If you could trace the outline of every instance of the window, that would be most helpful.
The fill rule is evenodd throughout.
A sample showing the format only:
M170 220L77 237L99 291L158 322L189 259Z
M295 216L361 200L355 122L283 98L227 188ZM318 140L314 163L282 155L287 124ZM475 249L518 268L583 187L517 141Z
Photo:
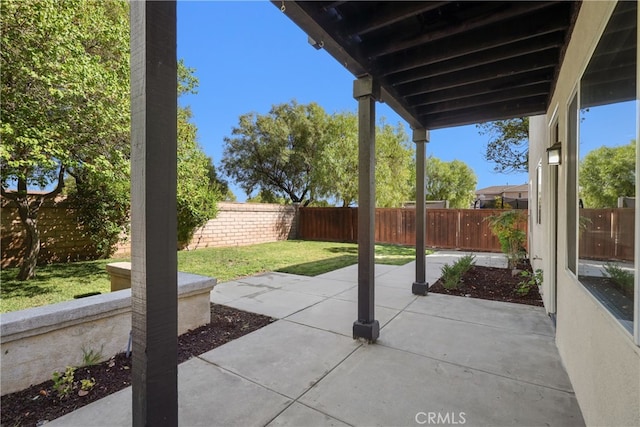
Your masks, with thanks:
M543 194L542 189L542 165L543 164L539 163L536 169L536 183L537 205L537 211L536 220L537 224L542 224L542 198Z
M579 134L579 146L570 148L578 152L573 164L577 164L577 220L578 256L577 274L580 282L612 313L629 332L633 333L634 305L634 255L636 176L636 134L638 115L636 103L637 29L637 2L620 2L616 7L580 81Z

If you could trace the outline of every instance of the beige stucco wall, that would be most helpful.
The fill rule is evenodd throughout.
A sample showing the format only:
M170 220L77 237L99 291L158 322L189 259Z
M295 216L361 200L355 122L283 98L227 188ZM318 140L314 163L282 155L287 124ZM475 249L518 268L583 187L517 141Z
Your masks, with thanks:
M7 313L0 315L0 391L2 395L15 392L50 379L54 371L64 371L67 366L81 366L83 362L83 352L93 351L99 353L101 362L127 349L131 327L131 289L126 289L105 294ZM210 323L210 293L216 283L216 279L179 272L178 285L178 335Z
M557 320L556 341L562 358L572 383L585 420L588 425L607 426L640 426L640 348L634 343L632 335L625 330L578 281L574 274L567 269L567 248L577 242L567 242L567 185L566 152L563 152L563 164L559 166L558 205L558 253ZM567 112L570 101L575 92L581 76L615 6L615 2L583 2L581 9L563 64L550 106L544 119L535 118L530 126L530 143L532 163L543 157L548 141L548 126L556 112L560 127L560 141L567 142ZM549 254L553 249L549 221L543 220L542 229L534 225L537 236L532 238L532 253L542 258L535 263L549 270ZM545 165L543 176L545 188L549 190L549 166ZM550 191L545 191L544 206L550 207ZM530 171L530 179L535 181L535 166ZM548 294L549 284L545 284L543 290ZM636 263L636 278L640 274ZM544 211L548 217L550 213L547 207ZM544 299L548 304L548 295Z

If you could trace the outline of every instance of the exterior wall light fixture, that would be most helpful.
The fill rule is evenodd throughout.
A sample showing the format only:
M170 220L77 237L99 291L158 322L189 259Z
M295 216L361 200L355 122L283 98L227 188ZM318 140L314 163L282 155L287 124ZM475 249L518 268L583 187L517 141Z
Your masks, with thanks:
M550 147L545 151L547 151L548 163L550 165L560 165L561 163L561 152L562 146L561 142L556 142Z

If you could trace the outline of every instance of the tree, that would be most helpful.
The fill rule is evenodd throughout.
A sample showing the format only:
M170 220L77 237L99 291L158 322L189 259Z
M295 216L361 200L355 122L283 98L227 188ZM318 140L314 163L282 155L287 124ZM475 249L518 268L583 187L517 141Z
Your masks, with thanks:
M221 198L219 188L211 181L212 161L203 151L197 141L197 127L192 121L192 112L188 106L182 106L177 109L178 126L177 131L177 209L178 237L179 248L188 245L196 229L203 226L210 219L217 215L217 201ZM181 59L178 63L178 97L188 94L197 94L199 81L195 75L195 69L186 66Z
M318 159L321 159L314 170L314 181L318 183L318 195L335 199L346 208L357 201L358 195L358 122L357 116L349 111L345 113L337 113L332 116L327 131L327 140Z
M256 196L251 197L247 198L246 203L262 203L279 204L283 205L287 204L288 200L281 196L278 196L269 190L261 189Z
M129 15L127 2L102 2L42 0L17 1L3 0L2 38L1 43L2 114L0 159L2 195L15 203L26 232L26 257L22 260L18 277L22 281L33 277L40 248L40 235L37 225L38 211L44 201L62 192L67 172L76 179L70 197L78 210L81 224L85 227L102 255L107 256L118 237L127 226L129 211L129 156L130 150L129 77ZM202 193L197 185L208 182L202 152L195 142L195 126L189 122L191 111L180 109L178 150L181 158L177 173L184 178L178 186L179 224L192 227L216 210L211 207L212 195ZM180 62L178 69L178 93L194 93L198 83L193 71ZM32 192L33 187L54 188L47 192Z
M231 137L225 137L225 147L221 165L227 176L232 177L249 196L255 189L267 190L278 196L285 196L295 203L309 204L315 197L315 188L312 178L313 166L324 146L328 116L318 104L312 103L303 106L292 100L289 104L274 105L266 116L251 112L240 117L238 126L233 128Z
M97 2L42 0L15 1L3 0L2 5L1 74L2 118L0 133L3 143L0 152L2 195L15 203L26 234L26 256L21 264L18 278L23 281L33 277L40 247L40 236L37 224L38 211L44 201L53 198L62 191L66 171L81 170L91 171L109 166L114 158L121 158L122 153L128 153L129 99L128 4L124 2ZM44 193L29 192L32 187L54 188Z
M636 141L632 140L628 145L612 147L603 146L588 153L580 162L579 171L580 196L584 202L584 206L590 208L616 208L618 197L623 196L633 197L635 193Z
M510 119L478 124L476 125L480 134L489 136L489 140L487 144L485 155L486 160L494 163L494 171L501 173L528 172L528 147L529 121L528 117Z
M477 177L471 168L463 162L459 160L454 160L450 162L445 162L433 156L429 156L426 163L426 196L427 200L448 200L451 208L468 208L473 201L475 196L474 192L477 184Z
M376 185L376 207L399 207L409 198L411 187L409 180L412 174L410 170L414 156L414 152L402 125L393 126L387 123L382 119L376 130L376 165L375 169Z
M178 108L177 179L177 209L178 237L179 246L184 247L189 243L196 229L202 226L210 219L215 217L217 213L217 202L220 196L216 188L211 185L208 174L210 161L196 141L197 127L191 121L192 114L190 108Z
M236 196L229 187L229 185L227 181L218 175L218 173L212 159L209 157L207 167L208 171L207 175L210 183L210 187L215 191L220 194L221 198L226 201L235 202L236 200Z
M357 202L358 196L358 122L355 113L347 112L332 115L327 130L327 141L314 171L314 180L318 185L318 195L338 200L344 208ZM376 183L376 205L380 207L390 207L399 206L410 197L413 149L409 144L407 136L402 125L391 126L382 119L376 130L376 165L375 169Z

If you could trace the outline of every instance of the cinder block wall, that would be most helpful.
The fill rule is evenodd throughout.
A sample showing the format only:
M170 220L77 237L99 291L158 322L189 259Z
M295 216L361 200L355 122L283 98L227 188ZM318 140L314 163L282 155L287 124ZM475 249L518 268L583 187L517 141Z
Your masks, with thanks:
M41 245L38 263L62 262L96 258L96 252L92 245L89 237L78 225L76 213L62 197L52 201L47 201L41 206L38 216L38 228L40 232ZM6 199L0 199L1 264L3 268L15 265L24 255L24 246L25 233L18 215L18 211L13 203Z
M292 239L297 237L298 210L296 206L287 205L248 203L231 203L225 202L218 205L219 211L217 217L211 220L203 227L196 231L188 249L195 249L209 247L238 246Z
M285 206L274 204L253 204L220 202L218 216L196 232L187 248L194 249L209 247L238 246L297 238L298 211L296 206ZM63 198L59 198L55 201L47 202L41 207L37 222L41 233L41 246L39 263L74 261L95 258L96 254L89 237L79 225L75 212ZM24 232L16 208L6 199L0 199L1 253L1 268L15 266L23 255ZM130 252L130 242L124 241L116 250L114 257L126 257Z

